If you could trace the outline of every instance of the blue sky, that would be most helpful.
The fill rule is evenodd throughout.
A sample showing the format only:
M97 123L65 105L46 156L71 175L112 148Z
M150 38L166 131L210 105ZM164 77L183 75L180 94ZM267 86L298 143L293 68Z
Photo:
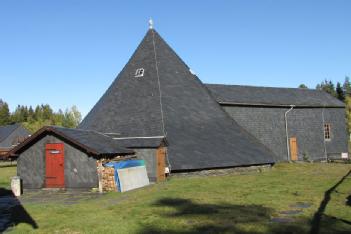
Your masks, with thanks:
M76 0L64 1L31 1L1 0L0 5L0 83L1 87L0 98L8 102L12 111L17 104L27 105L49 103L55 110L77 105L83 116L88 112L108 87L128 60L147 31L147 21L151 16L154 20L156 29L161 35L197 74L203 82L214 83L286 87L296 87L303 82L312 89L325 78L335 81L343 81L346 75L351 76L351 1L271 1L257 0L229 1L191 1L187 0L169 1L80 1Z

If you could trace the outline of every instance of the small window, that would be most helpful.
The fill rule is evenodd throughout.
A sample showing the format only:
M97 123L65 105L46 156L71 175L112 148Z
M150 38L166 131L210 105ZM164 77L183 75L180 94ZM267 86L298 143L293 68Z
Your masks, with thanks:
M140 69L137 69L135 73L135 77L142 77L144 74L144 69L142 68L138 68Z
M324 139L326 140L330 140L331 138L331 125L329 124L324 124Z

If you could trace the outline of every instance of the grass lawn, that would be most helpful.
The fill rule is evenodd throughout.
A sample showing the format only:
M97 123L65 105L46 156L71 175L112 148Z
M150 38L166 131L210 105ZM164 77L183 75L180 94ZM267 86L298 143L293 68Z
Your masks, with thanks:
M311 233L311 227L313 232L326 233L351 233L351 209L350 202L345 202L351 194L351 175L344 177L351 169L351 164L336 164L304 163L292 164L285 163L277 165L270 171L240 175L215 176L205 177L171 178L169 181L126 193L110 193L95 199L85 200L73 205L66 205L53 202L45 203L22 203L23 207L38 225L38 230L25 223L20 223L10 231L17 233L37 232L44 233L194 233ZM8 186L8 178L15 173L15 167L0 168L0 186Z
M10 188L10 181L11 177L16 175L16 167L14 166L3 166L5 167L0 167L0 188Z

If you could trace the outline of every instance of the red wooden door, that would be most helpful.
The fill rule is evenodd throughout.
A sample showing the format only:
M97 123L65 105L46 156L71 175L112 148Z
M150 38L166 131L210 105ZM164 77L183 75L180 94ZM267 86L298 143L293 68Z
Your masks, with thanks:
M62 143L49 143L51 144L46 144L46 177L45 181L46 187L51 188L63 188L64 186L64 144Z

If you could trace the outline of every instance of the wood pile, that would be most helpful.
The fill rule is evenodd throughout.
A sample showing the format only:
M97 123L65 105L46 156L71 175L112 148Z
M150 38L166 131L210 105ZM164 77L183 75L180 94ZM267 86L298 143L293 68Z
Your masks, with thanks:
M102 167L102 183L103 191L117 191L116 182L115 184L114 168L108 167Z
M97 171L98 169L99 184L101 185L102 189L102 191L106 192L111 191L118 191L118 189L116 185L114 173L114 168L102 166L102 162L100 160L98 163Z

